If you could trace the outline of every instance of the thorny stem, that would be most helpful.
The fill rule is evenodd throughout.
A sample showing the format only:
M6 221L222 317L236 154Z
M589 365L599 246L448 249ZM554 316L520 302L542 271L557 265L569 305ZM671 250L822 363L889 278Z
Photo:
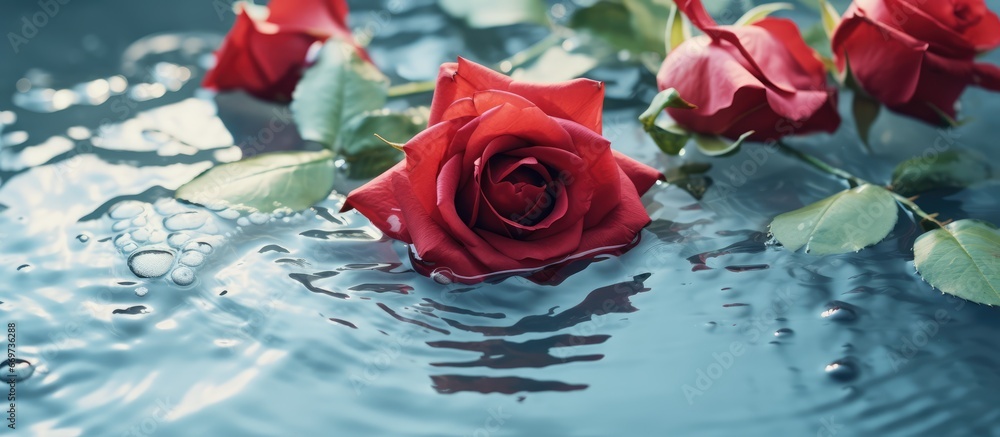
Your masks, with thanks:
M778 140L776 144L781 151L822 171L845 180L849 182L853 187L864 185L877 185L856 176L840 168L834 167L815 157L793 148ZM890 187L889 191L895 200L907 208L920 218L928 221L940 227L944 227L946 223L943 223L937 219L938 214L930 214L925 211L911 199L903 196L891 190Z
M565 37L554 32L544 39L515 54L508 58L499 62L494 68L504 73L507 73L539 57L549 49L563 43ZM412 82L390 87L388 91L388 97L392 98L425 93L434 91L436 84L436 80L430 81Z

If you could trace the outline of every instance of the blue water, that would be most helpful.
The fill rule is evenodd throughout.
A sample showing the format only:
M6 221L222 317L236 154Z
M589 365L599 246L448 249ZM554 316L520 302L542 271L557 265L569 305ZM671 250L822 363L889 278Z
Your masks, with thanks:
M214 97L197 89L211 50L233 20L205 1L137 2L107 1L69 2L16 55L2 46L0 81L0 320L17 325L18 373L16 430L3 435L66 436L159 435L653 436L672 435L983 435L1000 433L997 400L1000 326L996 311L935 292L915 274L910 248L919 231L905 215L887 240L860 253L820 258L782 250L765 235L769 218L843 190L843 184L780 155L748 148L735 156L714 160L691 151L678 159L662 156L634 120L655 92L653 76L633 64L611 62L588 75L609 83L605 132L617 149L668 172L693 163L711 163L709 174L688 180L693 189L710 187L701 202L679 185L662 184L643 197L654 220L631 253L597 262L556 287L514 278L495 285L442 285L410 271L403 245L385 239L362 215L336 213L344 197L338 193L303 214L245 217L174 202L171 191L212 165L240 158L239 143L283 109L236 96ZM413 0L386 16L383 2L351 1L354 25L376 28L371 54L396 83L434 78L437 65L460 54L486 63L501 59L544 37L546 30L528 26L467 31L427 0ZM792 143L871 180L885 183L895 163L928 150L939 137L951 147L975 150L997 163L995 127L1000 120L1000 98L971 89L961 102L971 120L955 132L940 131L887 114L873 127L871 155L857 142L849 119L838 134L796 140ZM990 181L962 191L928 192L918 202L948 218L977 218L1000 224L1000 183ZM0 5L2 29L20 31L19 17L39 11L37 3ZM289 129L269 143L274 150L296 146L299 138ZM794 16L805 24L814 22L812 9L800 6ZM168 272L163 278L143 279L132 272ZM409 103L427 104L428 95L409 98ZM841 107L848 114L851 96L844 94ZM341 194L358 182L344 181Z

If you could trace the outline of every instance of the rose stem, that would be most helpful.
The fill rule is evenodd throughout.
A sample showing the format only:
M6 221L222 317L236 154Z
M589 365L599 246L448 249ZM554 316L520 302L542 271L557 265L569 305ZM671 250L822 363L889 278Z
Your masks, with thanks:
M549 36L527 48L498 63L494 68L504 73L508 73L514 69L523 65L537 58L546 52L550 48L562 44L565 38L556 34L550 34ZM392 98L424 93L431 92L435 89L436 80L430 81L412 82L390 87L388 91L388 97Z
M779 150L808 164L822 171L845 180L849 182L852 186L869 185L876 185L839 168L834 167L811 155L805 153L793 148L778 140L776 144ZM926 212L910 199L888 189L890 193L896 200L922 219L931 222L940 227L944 227L945 224L936 219L939 214L930 214Z

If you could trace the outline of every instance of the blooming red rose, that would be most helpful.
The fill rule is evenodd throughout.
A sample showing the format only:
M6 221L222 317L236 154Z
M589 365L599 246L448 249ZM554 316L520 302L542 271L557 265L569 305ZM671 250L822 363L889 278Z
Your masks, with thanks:
M614 151L601 133L604 84L584 78L557 84L521 83L461 58L457 64L442 65L433 100L428 129L404 144L405 160L348 196L343 210L357 209L388 236L408 243L415 268L426 276L434 272L450 280L472 284L496 275L531 273L548 266L627 249L636 242L638 232L651 221L639 199L661 176L659 172Z
M848 65L857 83L869 94L893 110L935 124L947 123L941 112L953 119L956 115L955 103L967 86L973 84L1000 91L1000 69L994 66L975 62L977 53L1000 46L1000 19L986 8L983 0L855 0L846 12L833 37L833 49L839 69L844 70Z
M240 89L262 99L284 102L289 101L307 63L307 56L312 45L332 37L352 40L347 21L348 8L345 0L272 0L266 8L249 8L240 3L236 22L217 53L216 66L206 74L203 84L206 88L221 90ZM359 53L367 60L367 54L359 47Z
M750 131L756 132L749 138L757 141L775 139L792 134L802 134L819 131L832 132L839 126L840 120L836 106L836 90L827 87L825 67L815 53L803 40L794 23L787 19L766 18L747 26L719 26L708 14L700 0L676 0L677 7L705 34L689 39L668 54L657 77L660 90L675 88L680 96L698 108L694 109L668 109L668 113L682 127L698 133L720 135L734 139Z

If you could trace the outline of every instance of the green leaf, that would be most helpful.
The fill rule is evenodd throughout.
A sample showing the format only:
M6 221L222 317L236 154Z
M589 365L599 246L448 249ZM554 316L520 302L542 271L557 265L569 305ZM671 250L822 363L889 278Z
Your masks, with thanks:
M488 28L523 23L548 24L547 6L544 0L439 0L439 4L444 11L450 15L466 22L468 26L475 28Z
M386 104L389 81L376 67L361 58L353 46L340 40L331 39L322 48L317 63L307 70L294 91L291 106L294 118L304 139L320 142L332 148L342 126L353 117L368 111L381 109Z
M366 179L379 175L403 159L403 153L379 139L376 134L394 143L405 143L424 129L427 123L429 112L428 108L415 108L404 112L374 111L362 114L352 119L345 125L337 142L338 158L344 159L348 165L348 177L354 179Z
M825 32L821 22L807 28L802 31L802 36L807 45L817 53L827 70L833 72L837 71L835 62L832 58L832 52L830 39Z
M626 50L637 53L645 51L646 47L631 34L631 12L622 4L606 0L602 0L588 7L579 9L570 19L569 26L575 30L587 32L605 41L618 50Z
M700 151L707 156L723 156L735 152L748 137L752 135L755 131L750 131L743 134L735 141L731 142L724 138L717 136L695 134L694 139Z
M690 24L675 5L670 8L670 14L668 20L668 26L666 32L666 50L668 54L682 44L686 40L691 38L691 33Z
M868 96L859 90L854 92L854 96L852 104L852 109L859 137L866 147L869 145L869 136L871 128L877 119L881 109L881 103Z
M632 28L643 44L650 51L665 54L665 40L667 25L667 20L673 3L669 0L623 0L626 7L631 14L631 21Z
M696 107L685 101L674 88L670 88L659 93L654 97L649 107L640 115L639 119L645 130L663 152L672 155L677 155L686 146L691 134L676 126L662 127L656 124L657 117L667 108L692 109Z
M655 125L645 130L648 134L662 151L670 155L678 155L686 145L691 135L675 126L671 126L666 128Z
M601 0L575 11L570 20L569 26L574 29L588 32L604 40L618 50L625 50L635 53L651 52L665 56L665 38L670 8L673 3L668 0Z
M914 244L914 260L917 271L928 283L943 292L974 302L991 306L1000 304L1000 231L992 224L975 220L960 220L920 236Z
M795 211L780 215L774 219L770 226L771 232L777 240L789 250L796 251L804 246L807 253L818 255L838 254L858 251L868 246L873 245L884 239L894 227L898 218L898 210L896 202L891 193L880 187L872 185L864 185L843 191L828 198Z
M513 71L511 75L514 80L541 83L549 83L565 81L577 78L599 65L597 59L588 55L568 52L561 46L555 46L548 49L530 65Z
M733 24L736 26L747 26L759 21L780 10L789 10L795 8L791 3L767 3L755 7L749 10Z
M333 189L334 179L334 160L331 152L325 150L320 152L279 152L259 155L249 159L221 165L212 168L181 187L175 193L175 198L202 205L216 207L227 207L246 212L260 212L269 213L282 208L289 208L295 211L304 210L325 199Z
M832 5L831 5L825 0L819 0L821 15L821 21L825 32L828 37L832 39L832 37L841 20L841 16Z
M940 188L963 188L973 184L993 177L992 167L986 158L978 154L962 150L950 150L933 155L916 157L906 161L897 166L893 174L892 181L893 190L905 196L910 196L923 192Z
M669 88L658 93L653 99L649 107L640 115L639 119L643 126L648 128L653 126L658 116L667 108L684 109L694 109L697 107L683 99L675 89Z

